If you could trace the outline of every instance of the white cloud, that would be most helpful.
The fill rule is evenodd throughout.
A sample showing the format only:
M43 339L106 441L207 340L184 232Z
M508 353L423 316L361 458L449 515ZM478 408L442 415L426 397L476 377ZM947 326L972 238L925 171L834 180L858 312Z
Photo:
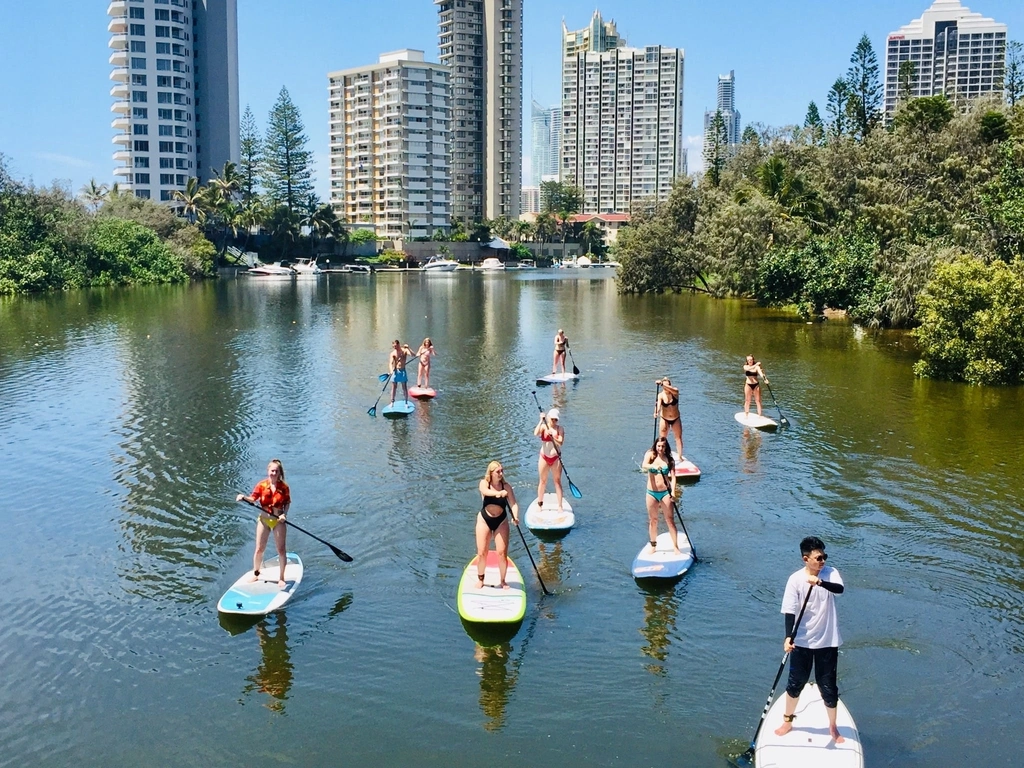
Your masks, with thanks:
M703 168L703 141L704 139L703 134L684 136L684 146L687 151L687 169L690 174L694 174L700 172Z

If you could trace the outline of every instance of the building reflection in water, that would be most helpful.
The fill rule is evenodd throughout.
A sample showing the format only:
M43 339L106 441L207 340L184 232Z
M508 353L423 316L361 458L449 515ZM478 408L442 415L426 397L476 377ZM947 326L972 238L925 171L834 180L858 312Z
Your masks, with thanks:
M258 623L255 627L261 651L261 662L253 674L246 678L248 682L243 691L246 696L254 691L267 694L269 698L263 705L275 712L283 713L293 679L294 664L291 662L287 639L286 616L284 612L278 611L272 616Z

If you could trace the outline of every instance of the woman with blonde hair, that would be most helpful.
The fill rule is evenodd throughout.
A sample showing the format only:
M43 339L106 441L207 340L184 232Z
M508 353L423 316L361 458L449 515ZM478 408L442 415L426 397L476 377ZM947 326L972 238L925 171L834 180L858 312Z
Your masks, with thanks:
M416 386L420 388L430 388L429 382L431 359L436 353L430 338L426 337L420 346L416 354L419 360Z
M508 565L507 555L510 530L508 520L509 514L517 527L519 523L519 509L512 487L505 481L502 464L497 461L491 461L488 465L486 473L479 483L479 490L482 497L481 511L477 517L475 533L477 548L478 588L482 588L484 584L487 556L491 539L495 539L500 581L499 586L503 589L510 589L505 579Z
M286 532L286 515L290 505L290 489L284 481L285 474L282 462L275 457L268 463L267 478L257 484L250 495L239 494L235 499L260 506L256 530L256 547L253 560L254 581L258 580L263 564L263 557L270 533L274 531L275 543L280 565L278 585L282 590L286 587L285 570L287 563Z
M563 508L562 504L563 494L561 480L562 469L561 458L561 450L565 437L565 429L558 424L560 414L557 407L549 410L547 414L541 413L540 420L535 429L534 434L542 440L538 462L538 473L539 477L537 497L537 503L539 507L543 507L545 493L549 476L554 480L557 508L560 513Z

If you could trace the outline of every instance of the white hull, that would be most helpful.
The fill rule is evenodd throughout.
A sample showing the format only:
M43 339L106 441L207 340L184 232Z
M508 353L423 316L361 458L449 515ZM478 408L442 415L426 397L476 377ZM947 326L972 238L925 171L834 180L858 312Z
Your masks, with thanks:
M836 744L829 734L827 712L816 684L809 684L803 690L798 701L792 730L784 736L776 736L775 729L782 725L786 696L780 695L774 702L759 733L755 749L755 765L760 768L864 768L863 752L857 727L850 713L840 698L837 705L837 727L845 740L843 744Z

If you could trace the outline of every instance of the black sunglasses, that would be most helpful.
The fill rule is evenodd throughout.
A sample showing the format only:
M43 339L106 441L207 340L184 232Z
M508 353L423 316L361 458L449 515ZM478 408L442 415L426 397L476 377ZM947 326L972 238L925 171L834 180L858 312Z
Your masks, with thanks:
M808 555L807 558L816 562L825 562L828 558L828 554L823 554L813 558Z

